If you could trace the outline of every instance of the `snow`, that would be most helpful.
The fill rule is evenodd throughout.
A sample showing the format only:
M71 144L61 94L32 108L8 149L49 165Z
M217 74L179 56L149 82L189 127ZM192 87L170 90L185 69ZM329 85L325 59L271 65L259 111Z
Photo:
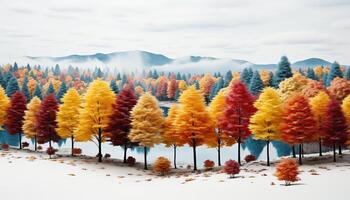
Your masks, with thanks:
M337 163L333 163L331 154L326 154L321 158L315 155L309 155L304 160L304 165L300 167L301 172L300 176L301 180L290 186L285 186L273 176L274 170L273 163L271 167L267 167L263 161L258 161L246 164L241 167L241 172L235 179L229 179L227 175L220 172L220 168L213 171L201 171L201 173L194 173L186 169L179 169L164 177L159 176L150 170L144 171L140 162L134 167L125 166L120 160L104 160L104 163L97 163L95 158L82 156L73 158L68 156L56 157L49 159L45 153L36 153L31 151L10 149L9 151L0 151L0 197L5 200L12 199L18 200L39 199L57 200L66 199L80 199L85 200L96 199L164 199L168 200L177 199L186 199L196 200L225 198L230 199L281 199L285 200L292 199L335 199L340 200L347 199L348 180L350 180L350 151L344 151L344 156L338 158Z

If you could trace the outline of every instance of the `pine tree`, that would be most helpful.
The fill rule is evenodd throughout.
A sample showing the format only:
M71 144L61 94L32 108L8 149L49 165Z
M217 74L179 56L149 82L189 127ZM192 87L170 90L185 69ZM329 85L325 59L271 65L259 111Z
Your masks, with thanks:
M6 95L4 90L0 85L0 131L3 130L3 126L4 126L6 120L7 110L10 105L10 101L8 97Z
M22 127L24 135L28 138L33 139L34 139L35 147L35 152L37 149L37 133L38 135L37 126L37 114L39 110L41 104L41 100L37 97L33 97L31 101L29 102L27 106L27 110L25 112L23 125Z
M230 86L229 85L233 77L232 74L231 70L227 71L227 72L224 79L224 87Z
M194 170L197 171L197 157L196 150L197 146L204 144L206 139L214 136L214 128L209 114L206 109L203 96L200 91L191 86L191 87L184 91L180 97L179 101L180 103L180 107L175 121L176 125L176 131L179 136L184 143L187 144L193 148Z
M17 91L11 97L10 105L7 111L7 117L5 121L6 129L7 127L8 132L12 135L18 134L19 142L19 148L22 149L22 137L23 129L22 131L23 122L23 118L25 113L26 107L26 101L25 97L21 92Z
M26 75L25 77L22 84L22 90L21 90L24 95L25 95L27 102L28 103L31 99L30 90L29 92L28 83L28 78Z
M8 83L6 88L6 92L7 96L11 97L13 93L14 94L17 91L19 91L19 86L16 78L12 76Z
M215 131L214 129L215 137L211 137L206 138L206 142L209 147L215 147L217 148L218 158L218 165L221 166L221 147L224 146L230 146L234 144L235 140L230 139L226 134L222 132L219 126L220 121L222 118L224 114L225 104L226 104L225 100L226 98L225 93L225 89L221 89L218 93L214 98L210 104L209 108L209 112L214 125ZM211 139L213 138L213 142Z
M253 75L250 81L249 87L249 91L252 92L250 93L256 96L259 95L262 90L263 90L264 86L263 82L260 77L260 75L258 71L254 71Z
M95 79L89 86L85 95L84 100L83 108L80 112L79 120L79 124L77 128L74 133L75 141L86 141L96 139L98 147L98 161L102 163L102 144L106 139L105 129L108 125L109 117L112 113L112 106L114 102L115 98L115 94L109 87L108 83L99 79Z
M240 76L240 81L246 85L246 87L249 87L250 80L251 78L248 68L244 68Z
M329 73L327 77L326 86L329 86L334 78L336 77L343 78L343 74L340 68L340 65L336 62L334 62L331 66L330 72Z
M51 94L45 97L40 105L39 109L36 116L37 121L37 125L36 128L38 133L37 136L38 142L39 144L43 144L47 142L49 142L49 147L51 150L52 146L52 141L57 142L61 139L57 134L56 129L57 127L56 116L58 108L58 103L54 95L55 94ZM51 159L51 154L50 157Z
M60 102L58 103L62 103L62 100L61 100L64 95L67 91L67 86L65 82L66 81L62 81L62 83L61 83L59 91L57 92L56 99Z
M302 145L303 143L312 141L315 135L317 129L316 124L311 111L308 101L304 96L299 93L296 93L290 97L287 101L284 107L285 111L283 114L281 126L281 140L289 144L294 145L299 144L299 164L302 164L302 150L303 152Z
M38 83L37 82L33 95L34 98L35 96L38 97L40 99L42 99L42 94L41 89Z
M110 83L110 87L115 94L117 95L119 92L119 88L116 83L116 80L112 80ZM120 74L119 75L120 77Z
M324 139L324 143L329 146L333 146L333 161L336 162L336 146L342 147L346 142L347 140L348 131L347 128L346 119L343 113L340 105L337 100L333 99L331 99L328 105L326 114L324 122L324 129L326 134Z
M345 77L347 80L350 80L350 67L348 67L346 72Z
M78 127L79 121L79 112L81 104L81 98L79 94L75 89L71 88L64 95L62 99L61 98L62 104L59 106L56 119L57 125L56 131L57 133L62 139L71 138L71 155L74 156L74 130Z
M330 99L330 97L324 91L320 91L317 95L309 100L309 104L310 104L313 115L314 116L317 127L317 131L315 135L315 140L318 140L319 144L319 156L322 156L322 141L325 135L324 126L324 122Z
M280 61L278 65L278 68L274 77L274 87L278 87L280 82L281 82L285 79L293 76L293 74L290 66L290 62L289 62L287 57L286 56L282 56Z
M274 140L278 140L280 137L280 130L279 128L283 111L282 106L282 102L276 90L270 87L263 90L258 99L254 104L257 111L251 118L249 127L250 131L254 134L254 139L265 140L267 145L267 165L270 166L269 153L269 145L270 141Z
M250 129L249 131L248 127L250 118L255 111L253 104L254 98L249 92L246 87L242 82L238 81L234 81L231 85L228 91L226 98L226 106L224 112L223 118L221 119L219 127L221 128L223 132L233 139L238 142L238 163L241 164L240 152L241 148L241 143L251 135Z
M318 78L315 73L313 69L312 68L308 68L307 71L307 78L314 80L318 80Z
M46 92L46 96L51 95L49 94L54 94L55 96L55 90L53 85L51 81L49 85L49 86Z
M131 112L131 120L132 118L131 126L132 128L130 133L128 136L131 142L137 143L144 148L144 169L147 169L147 148L150 148L157 144L161 142L161 134L163 126L164 121L162 111L159 107L156 98L149 93L144 93L139 99L137 103L134 107Z
M115 146L122 146L124 149L124 158L123 162L126 163L127 155L127 149L137 145L129 140L128 136L130 132L131 126L131 118L130 113L132 109L137 103L136 97L134 92L129 86L125 86L121 91L117 97L113 106L113 110L107 127L105 132L108 132L108 140Z

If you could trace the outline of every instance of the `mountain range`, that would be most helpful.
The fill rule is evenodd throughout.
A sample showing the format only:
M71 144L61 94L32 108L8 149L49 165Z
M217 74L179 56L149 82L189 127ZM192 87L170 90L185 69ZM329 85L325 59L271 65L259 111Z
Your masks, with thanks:
M257 64L244 60L225 58L221 58L197 56L191 56L176 58L171 58L161 54L157 54L145 51L125 51L121 52L115 52L106 54L102 53L98 53L90 55L72 55L60 57L35 57L27 56L28 59L34 62L42 62L47 61L53 64L59 64L82 65L87 66L91 65L96 66L102 65L115 67L124 69L141 68L159 68L164 71L204 72L209 72L233 70L240 70L246 67L251 67L254 69L267 69L272 70L276 68L278 64ZM327 66L331 65L331 62L318 58L310 58L292 63L292 68L304 68L318 66L318 65Z

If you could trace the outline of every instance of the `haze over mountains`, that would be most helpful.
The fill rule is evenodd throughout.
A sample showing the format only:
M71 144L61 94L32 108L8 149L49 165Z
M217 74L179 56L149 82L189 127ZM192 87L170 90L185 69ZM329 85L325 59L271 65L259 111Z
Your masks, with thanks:
M167 71L194 72L200 73L207 72L215 72L219 71L223 72L228 70L237 71L241 70L246 67L251 67L254 69L267 69L272 70L277 67L277 63L271 64L257 64L244 60L225 58L220 58L196 56L190 56L178 58L171 58L161 54L157 54L145 51L124 51L122 52L115 52L106 54L100 53L89 55L72 55L60 57L32 57L28 56L26 57L31 64L51 65L58 64L65 66L66 65L93 67L97 66L108 67L114 67L118 70L136 70L146 68L156 68L160 70ZM310 58L308 59L299 61L292 63L292 68L302 68L313 67L318 65L327 66L331 65L331 62L318 58Z

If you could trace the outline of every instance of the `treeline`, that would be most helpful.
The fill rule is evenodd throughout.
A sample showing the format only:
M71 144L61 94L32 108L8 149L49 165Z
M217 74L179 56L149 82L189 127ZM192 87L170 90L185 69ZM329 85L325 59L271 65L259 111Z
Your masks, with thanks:
M220 148L238 143L238 163L241 164L241 146L253 142L262 147L267 146L267 165L269 165L269 150L270 142L277 141L290 145L294 158L299 149L299 163L302 164L303 144L315 142L319 144L320 157L323 145L332 147L334 152L334 161L336 161L336 147L340 149L348 144L348 125L350 128L350 69L341 66L336 62L329 66L320 66L303 70L293 71L287 58L282 57L277 70L273 72L264 70L258 71L247 68L240 72L227 72L224 76L219 73L198 75L175 73L166 74L152 70L143 72L139 75L131 74L119 74L112 76L97 68L93 71L69 67L65 72L57 65L53 68L43 68L39 66L29 66L19 67L15 64L2 66L0 73L0 127L12 135L18 135L19 147L22 148L22 135L32 139L37 150L37 144L49 143L48 153L55 152L50 143L68 139L72 140L72 156L75 150L74 142L94 141L98 148L98 160L102 161L102 142L110 142L113 146L123 146L125 163L128 149L136 146L144 148L144 163L147 170L147 149L161 143L174 149L174 164L176 168L176 149L184 145L189 145L193 148L194 170L197 170L196 147L204 145L218 149L218 165L221 165ZM174 101L165 117L157 101L169 100Z

